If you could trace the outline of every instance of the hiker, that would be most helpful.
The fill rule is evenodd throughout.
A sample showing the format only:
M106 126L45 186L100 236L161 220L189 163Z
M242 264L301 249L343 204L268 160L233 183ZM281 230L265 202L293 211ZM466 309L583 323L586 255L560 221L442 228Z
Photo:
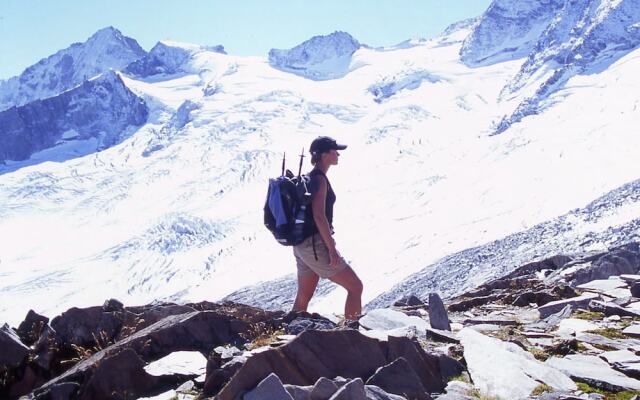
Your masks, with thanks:
M315 290L320 277L329 279L347 290L347 296L344 315L347 326L351 321L357 321L361 313L361 298L363 287L362 283L351 267L347 264L338 251L333 236L333 208L336 198L328 179L327 174L330 167L338 164L339 155L338 150L344 150L348 146L339 144L332 138L325 136L321 136L313 140L310 147L312 170L309 174L310 178L308 189L311 194L311 203L306 220L304 239L300 244L294 246L293 250L297 265L298 287L297 294L293 307L293 311L306 311L309 302Z

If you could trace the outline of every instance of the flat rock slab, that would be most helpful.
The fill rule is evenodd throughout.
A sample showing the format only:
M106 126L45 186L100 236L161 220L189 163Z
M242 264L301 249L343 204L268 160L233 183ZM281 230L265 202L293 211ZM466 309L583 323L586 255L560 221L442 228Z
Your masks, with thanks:
M597 300L601 297L595 293L585 293L583 295L567 299L560 300L548 303L538 308L541 318L547 318L553 314L558 312L568 305L570 305L574 308L586 308L592 300Z
M561 321L558 327L558 334L564 335L568 334L572 335L577 333L581 333L587 331L595 330L600 328L600 326L589 321L575 318L568 318Z
M604 361L597 356L577 355L569 355L563 358L553 357L547 360L545 363L562 371L576 380L610 391L635 390L640 390L640 381L628 377L612 368Z
M622 330L622 333L633 337L640 337L640 324L633 324L635 325L631 325L626 328Z
M615 289L624 288L628 287L628 283L623 280L616 277L617 278L606 279L602 279L594 280L584 284L578 285L577 288L585 290L602 292L605 293L611 291Z
M620 306L614 303L595 300L589 303L589 309L593 311L602 312L607 316L617 315L619 316L640 317L640 312L633 311Z
M504 326L513 326L518 325L518 321L513 318L506 316L498 316L492 315L494 316L485 316L470 318L463 321L464 326L472 325L485 324Z
M640 351L640 341L636 339L611 339L597 334L589 333L576 333L576 339L581 342L588 343L592 345L601 346L605 346L620 350Z
M372 330L374 329L383 331L392 330L399 328L405 328L411 326L415 326L418 332L421 336L426 334L426 329L429 325L428 322L417 316L409 316L399 311L388 309L375 309L370 311L359 320L360 325L365 328Z
M628 284L632 284L636 282L640 282L640 275L634 274L623 274L621 275L620 276L620 280L621 279L628 283Z
M626 350L618 350L616 351L611 351L605 352L599 355L599 357L610 364L619 363L635 363L640 362L640 358L634 353L630 351Z
M493 332L501 330L502 328L501 326L493 324L479 324L475 325L472 325L467 328L472 329L479 332Z
M558 390L576 390L576 384L561 372L538 361L528 352L516 345L483 335L469 328L464 328L458 335L464 348L464 357L467 363L468 370L475 385L482 395L514 400L527 398L536 387L542 382Z
M459 339L458 339L457 335L449 331L430 328L427 328L426 335L427 338L436 341L451 343L459 343Z
M151 363L144 367L145 371L151 375L157 376L173 374L194 375L198 376L206 372L207 359L200 352L194 351L178 351L171 354Z

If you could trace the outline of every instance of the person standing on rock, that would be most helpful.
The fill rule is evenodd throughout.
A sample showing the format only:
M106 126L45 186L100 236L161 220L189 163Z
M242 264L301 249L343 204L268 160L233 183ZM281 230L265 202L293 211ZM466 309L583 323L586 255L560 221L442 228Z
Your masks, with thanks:
M345 305L345 322L348 326L353 321L357 321L361 313L361 298L363 287L361 280L338 252L333 235L333 207L336 200L336 196L328 180L327 175L330 167L338 164L339 156L338 150L344 150L348 146L339 144L333 139L327 136L321 136L312 141L310 148L311 162L314 167L309 174L310 179L308 189L311 194L311 206L305 219L305 240L292 248L297 263L298 288L296 297L293 307L293 311L306 311L318 283L320 277L329 279L347 290L347 297Z

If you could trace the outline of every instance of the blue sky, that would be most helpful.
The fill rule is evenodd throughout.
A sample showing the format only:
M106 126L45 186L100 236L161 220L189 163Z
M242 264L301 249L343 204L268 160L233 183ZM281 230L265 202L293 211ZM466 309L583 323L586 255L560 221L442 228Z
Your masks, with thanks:
M229 54L244 55L266 55L271 48L290 48L315 35L327 34L337 30L347 31L362 43L374 46L392 45L411 38L435 36L451 23L481 14L490 4L490 0L385 0L248 0L226 1L182 0L178 1L160 0L0 0L0 80L20 74L26 67L75 42L82 42L98 29L111 25L137 40L147 51L159 40L165 39L209 45L223 44Z

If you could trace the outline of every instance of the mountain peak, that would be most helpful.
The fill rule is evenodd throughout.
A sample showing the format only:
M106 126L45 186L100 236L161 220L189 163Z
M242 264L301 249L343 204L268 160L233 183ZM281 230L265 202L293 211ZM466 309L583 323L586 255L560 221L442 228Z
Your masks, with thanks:
M146 53L134 39L123 35L120 31L110 25L96 32L83 43L75 43L27 68L20 76L12 78L0 85L0 111L11 107L24 105L32 101L51 97L82 84L86 80L111 69L121 70L132 62L143 57Z
M271 49L269 53L269 62L272 67L311 79L316 80L336 79L345 75L349 72L349 68L352 54L361 47L360 43L348 33L343 31L336 31L328 35L318 35L288 50L276 49Z

